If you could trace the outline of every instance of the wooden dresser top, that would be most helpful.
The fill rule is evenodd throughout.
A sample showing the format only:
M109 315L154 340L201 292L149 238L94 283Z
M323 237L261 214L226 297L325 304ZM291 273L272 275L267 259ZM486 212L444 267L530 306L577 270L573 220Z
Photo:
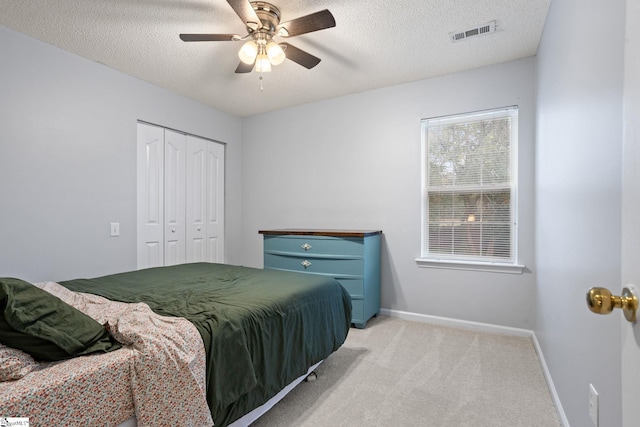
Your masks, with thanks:
M284 229L259 230L259 234L268 235L303 235L320 236L343 237L364 237L373 235L382 234L382 231L378 230L349 230L327 229L304 229L286 228Z

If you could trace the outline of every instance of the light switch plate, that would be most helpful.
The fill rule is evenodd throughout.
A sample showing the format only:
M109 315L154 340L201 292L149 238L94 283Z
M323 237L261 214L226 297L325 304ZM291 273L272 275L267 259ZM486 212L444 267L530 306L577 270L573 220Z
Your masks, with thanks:
M116 237L120 235L120 226L119 222L114 222L110 223L110 236L112 237Z

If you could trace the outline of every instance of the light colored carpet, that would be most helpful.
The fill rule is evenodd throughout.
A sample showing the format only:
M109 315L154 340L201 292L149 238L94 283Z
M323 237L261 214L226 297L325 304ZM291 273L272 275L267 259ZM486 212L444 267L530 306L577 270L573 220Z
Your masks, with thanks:
M363 330L352 328L344 345L318 368L316 381L302 383L266 414L255 422L251 427L302 426L415 426L524 427L561 426L538 360L531 339L462 330L406 321L390 317L380 316L369 321Z

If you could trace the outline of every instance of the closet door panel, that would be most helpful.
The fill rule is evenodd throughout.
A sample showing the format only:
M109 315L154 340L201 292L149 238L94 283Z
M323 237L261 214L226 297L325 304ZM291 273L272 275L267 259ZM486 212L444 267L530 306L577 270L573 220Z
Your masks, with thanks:
M187 136L186 211L186 262L199 262L206 261L207 252L206 241L207 195L207 176L206 172L207 162L206 141L202 139L191 136Z
M138 264L137 268L139 269L155 267L163 265L163 247L161 241L146 241L143 246L138 248Z
M224 153L224 145L207 141L206 150L207 154L207 220L206 226L207 251L206 258L208 262L224 263Z
M184 263L186 258L186 252L185 237L186 233L185 220L185 201L186 141L186 135L171 131L166 129L165 134L164 191L165 198L164 211L164 265L172 265Z
M146 124L138 124L137 131L137 224L137 260L138 268L146 268L164 265L163 225L164 221L164 129Z

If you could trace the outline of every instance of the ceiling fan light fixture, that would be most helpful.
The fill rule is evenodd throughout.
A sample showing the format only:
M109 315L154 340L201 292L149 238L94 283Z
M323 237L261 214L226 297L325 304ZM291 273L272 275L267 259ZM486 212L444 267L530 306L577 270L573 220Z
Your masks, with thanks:
M255 71L259 73L267 72L271 72L271 63L268 56L266 54L262 53L257 56L255 64Z
M282 63L286 58L284 51L281 46L276 43L272 41L267 44L266 50L268 58L272 65L278 65Z
M258 54L258 45L252 40L245 43L241 48L238 53L240 60L244 63L249 65L254 63Z

